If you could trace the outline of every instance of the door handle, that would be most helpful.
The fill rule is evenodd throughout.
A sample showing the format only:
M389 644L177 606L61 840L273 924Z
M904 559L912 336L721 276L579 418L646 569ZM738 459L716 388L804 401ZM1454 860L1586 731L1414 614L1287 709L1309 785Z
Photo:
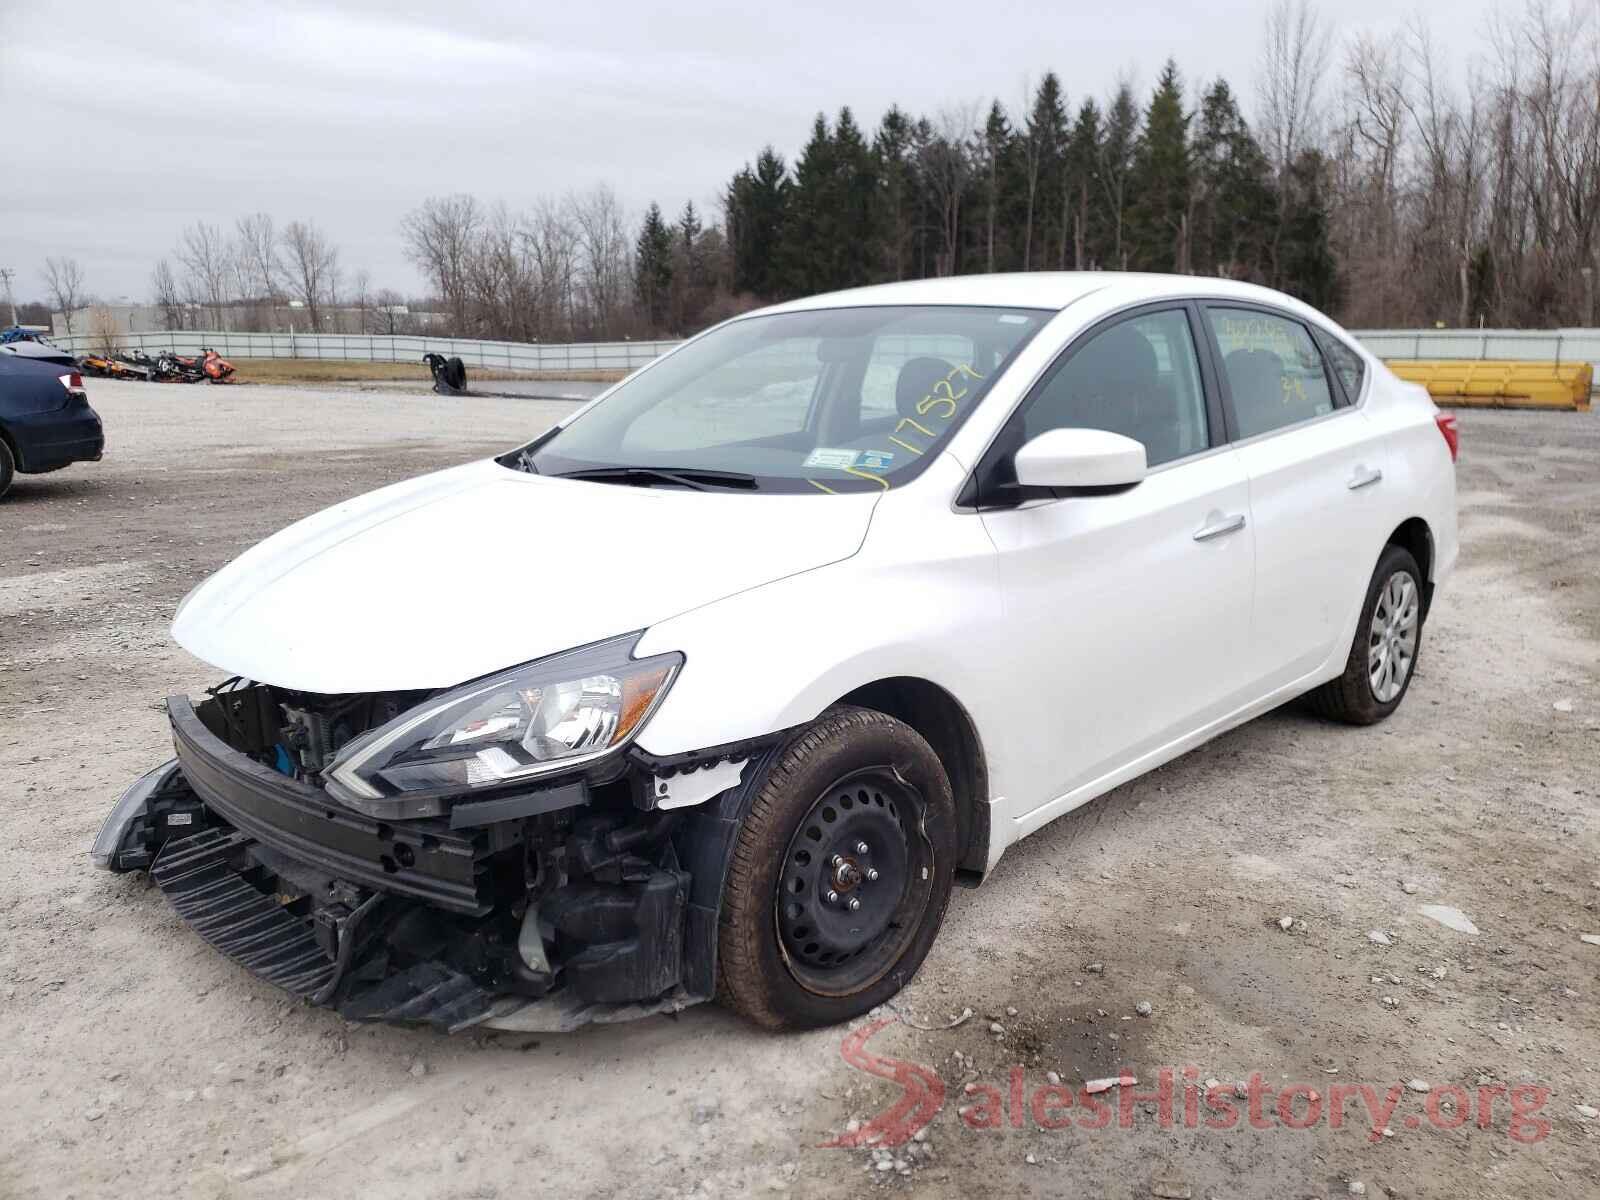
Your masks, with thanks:
M1369 469L1363 466L1357 468L1356 472L1347 483L1348 490L1355 491L1372 485L1381 481L1383 477L1382 469Z
M1228 516L1224 516L1202 527L1193 534L1193 540L1198 542L1209 540L1244 529L1246 522L1245 514L1235 514Z

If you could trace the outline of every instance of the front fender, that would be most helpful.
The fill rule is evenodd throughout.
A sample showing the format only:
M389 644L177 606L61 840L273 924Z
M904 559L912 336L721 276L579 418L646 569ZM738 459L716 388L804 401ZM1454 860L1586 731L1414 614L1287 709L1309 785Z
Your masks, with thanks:
M927 680L953 695L972 719L989 770L990 794L1004 794L1007 753L1003 715L1017 701L1011 648L1005 645L1003 611L993 547L976 515L953 512L948 505L962 472L952 463L946 471L931 471L913 487L884 495L861 551L853 557L723 599L649 628L635 651L640 656L676 649L686 661L668 696L637 740L642 751L664 757L765 736L810 722L832 703L869 683L905 676Z

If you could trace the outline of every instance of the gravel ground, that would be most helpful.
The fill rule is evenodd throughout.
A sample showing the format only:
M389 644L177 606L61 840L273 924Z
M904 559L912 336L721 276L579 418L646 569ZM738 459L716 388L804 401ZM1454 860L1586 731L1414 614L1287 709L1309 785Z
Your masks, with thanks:
M0 1196L432 1197L966 1194L1210 1197L1593 1195L1600 1148L1600 1100L1600 944L1600 838L1596 733L1600 731L1600 416L1463 412L1461 569L1435 610L1408 703L1385 725L1360 731L1326 724L1290 707L1265 717L1051 825L1013 849L981 890L959 893L929 961L853 1067L841 1054L845 1028L773 1037L714 1007L566 1036L457 1036L358 1026L291 1002L220 958L183 927L144 880L93 871L86 847L119 788L169 752L160 699L217 679L166 639L171 610L197 579L291 519L398 478L482 455L534 433L568 405L343 391L152 388L95 381L91 395L111 431L107 461L20 483L0 509L0 799L16 837L0 864ZM928 1099L925 1138L883 1153L826 1144L905 1095ZM1197 1122L1185 1119L1185 1083L1225 1098L1254 1072L1270 1092L1256 1124L1202 1101ZM1072 1087L1128 1068L1140 1081L1062 1111L1049 1072ZM1364 1085L1398 1106L1375 1122L1355 1097L1333 1127L1334 1088ZM1459 933L1420 914L1423 903L1458 907L1481 932ZM1162 1066L1177 1070L1171 1121L1155 1097ZM1284 1122L1274 1100L1301 1084Z

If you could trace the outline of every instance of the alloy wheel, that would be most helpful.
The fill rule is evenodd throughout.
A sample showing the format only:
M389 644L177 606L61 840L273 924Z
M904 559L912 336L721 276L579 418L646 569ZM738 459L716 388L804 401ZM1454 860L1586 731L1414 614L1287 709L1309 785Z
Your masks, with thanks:
M1373 696L1379 703L1388 704L1399 696L1409 677L1415 660L1420 622L1420 593L1413 575L1404 570L1393 573L1380 589L1369 629L1368 677Z

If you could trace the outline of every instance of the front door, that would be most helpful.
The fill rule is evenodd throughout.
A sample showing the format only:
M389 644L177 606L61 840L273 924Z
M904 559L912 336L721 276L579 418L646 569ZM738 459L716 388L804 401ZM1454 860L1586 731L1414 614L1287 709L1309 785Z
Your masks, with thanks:
M1025 401L998 442L1013 449L1050 428L1106 428L1143 442L1150 472L1142 483L1116 494L1034 499L1010 508L985 507L982 518L996 546L1011 654L1003 665L1016 679L1014 750L1027 767L1025 793L1011 797L1019 836L1161 757L1161 750L1249 701L1246 657L1254 567L1245 469L1223 438L1207 399L1196 346L1198 314L1185 305L1139 313L1093 330L1067 351Z

